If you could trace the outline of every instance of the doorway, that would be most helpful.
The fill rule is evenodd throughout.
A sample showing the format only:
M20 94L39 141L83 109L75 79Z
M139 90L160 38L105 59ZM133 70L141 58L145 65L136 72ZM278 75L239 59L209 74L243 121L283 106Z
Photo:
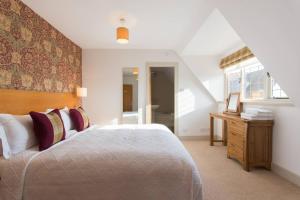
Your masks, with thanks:
M148 84L147 91L148 95L147 102L148 100L147 107L147 123L155 123L162 124L166 126L175 134L176 120L176 94L176 67L173 65L149 65L147 70Z

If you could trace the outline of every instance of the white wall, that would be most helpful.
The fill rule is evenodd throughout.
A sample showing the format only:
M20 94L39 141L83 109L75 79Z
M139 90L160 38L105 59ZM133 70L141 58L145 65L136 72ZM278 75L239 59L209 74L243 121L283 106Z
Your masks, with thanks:
M187 65L193 72L216 101L219 102L224 100L224 75L223 71L219 67L220 57L218 56L210 56L198 55L200 56L192 55L182 55L181 57Z
M177 104L178 112L178 134L182 136L199 135L208 135L209 121L208 113L217 110L216 103L206 90L190 70L180 59L175 52L167 50L83 50L83 85L88 88L88 96L83 100L83 104L89 115L93 123L104 124L116 123L120 122L122 110L122 68L127 67L139 67L139 111L141 114L142 122L145 122L146 90L146 62L178 62L178 100Z
M251 107L262 107L269 109L273 111L275 115L275 122L273 130L273 163L291 172L300 176L300 158L299 154L300 146L300 116L299 118L300 109L299 107L283 105L260 105L246 104L244 108Z
M300 176L300 159L299 155L300 149L300 117L299 113L300 109L300 93L297 86L300 85L300 81L299 77L300 71L300 59L299 55L300 49L300 30L299 15L300 4L298 0L253 0L249 1L227 0L210 0L211 7L219 9L226 19L239 35L245 44L249 47L284 90L291 98L295 106L284 106L282 105L264 106L273 110L276 116L275 121L273 143L273 163L299 176ZM220 111L223 111L223 105L220 103ZM214 72L216 76L219 73Z
M273 162L278 165L300 176L300 164L298 152L300 152L300 136L299 132L300 120L300 93L297 86L300 85L300 59L299 55L300 49L299 1L295 0L253 0L249 1L227 0L212 0L207 2L207 7L218 8L245 43L254 53L266 68L279 83L292 100L297 106L293 107L283 106L275 106L271 107L276 114L273 143ZM83 50L83 84L89 89L89 96L84 100L84 104L94 121L100 123L110 123L115 119L120 119L121 107L121 68L124 67L139 66L141 70L140 78L139 93L140 97L139 106L144 112L145 104L145 62L180 62L179 76L179 84L180 92L186 96L196 97L195 111L184 115L180 119L180 134L185 135L190 135L199 133L202 128L208 128L208 121L207 114L215 108L215 104L197 80L174 53L167 51L141 51Z

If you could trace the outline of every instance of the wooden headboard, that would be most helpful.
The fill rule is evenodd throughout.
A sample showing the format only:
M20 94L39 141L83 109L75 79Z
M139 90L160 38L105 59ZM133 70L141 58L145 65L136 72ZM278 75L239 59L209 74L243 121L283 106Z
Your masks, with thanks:
M4 89L0 89L0 113L5 113L19 115L27 114L31 111L44 112L49 108L62 108L66 106L70 108L76 107L80 105L81 101L74 93L51 93L47 92L27 91L22 90Z

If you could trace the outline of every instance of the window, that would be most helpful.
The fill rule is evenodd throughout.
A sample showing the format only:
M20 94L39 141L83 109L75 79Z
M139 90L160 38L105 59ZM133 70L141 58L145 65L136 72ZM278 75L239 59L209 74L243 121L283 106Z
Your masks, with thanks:
M287 99L288 97L285 92L281 89L277 82L272 78L272 98L275 99Z
M235 92L240 92L242 100L260 100L281 99L288 99L288 97L284 91L280 87L276 81L271 77L269 73L264 70L264 66L255 58L252 58L245 61L225 69L226 80L227 84L227 94Z
M244 98L247 99L264 99L266 95L265 93L266 85L266 74L264 70L264 67L259 63L255 63L253 64L248 66L244 68L244 94Z
M230 73L229 73L227 77L229 90L231 93L238 92L240 91L241 83L241 70L240 69L233 71Z

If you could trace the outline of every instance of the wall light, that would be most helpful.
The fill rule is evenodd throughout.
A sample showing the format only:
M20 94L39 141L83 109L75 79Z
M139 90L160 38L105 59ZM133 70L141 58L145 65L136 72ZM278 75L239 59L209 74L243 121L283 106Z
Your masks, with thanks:
M87 97L87 88L78 87L76 90L76 95L79 97Z
M134 68L133 69L132 75L133 74L134 75L138 75L139 71L139 69L140 68L136 67Z

